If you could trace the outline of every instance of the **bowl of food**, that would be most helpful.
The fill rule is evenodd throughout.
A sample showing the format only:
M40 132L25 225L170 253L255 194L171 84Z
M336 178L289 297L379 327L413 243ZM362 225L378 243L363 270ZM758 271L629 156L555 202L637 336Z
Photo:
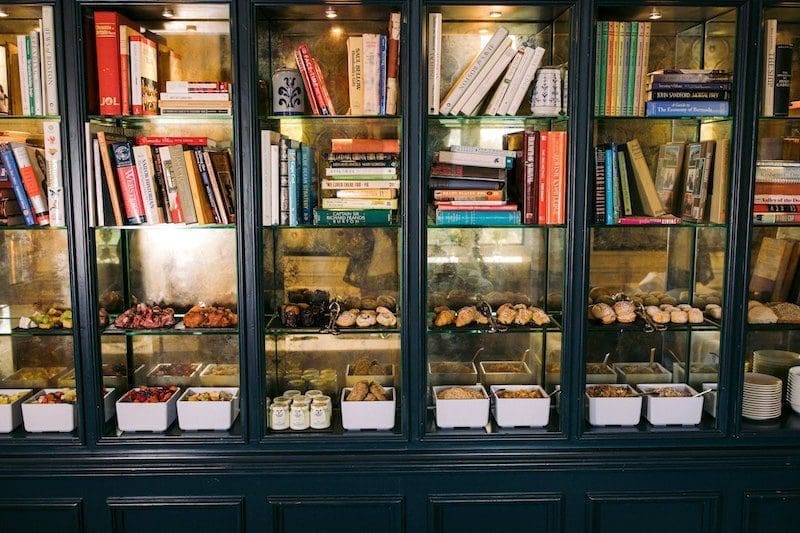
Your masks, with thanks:
M240 381L238 364L208 364L201 372L199 378L199 383L204 387L237 387Z
M614 363L613 368L617 374L618 382L632 385L636 385L644 383L671 383L672 374L660 364L656 362L652 363L644 362L627 362L625 363Z
M375 382L385 387L392 387L394 384L395 366L391 364L385 364L368 357L361 357L352 364L348 364L346 368L345 381L345 386L351 388L361 381Z
M0 433L9 433L22 423L21 403L32 393L32 389L0 389Z
M198 376L203 365L202 363L159 363L146 374L145 380L149 385L166 387L173 386L188 386L194 383Z
M471 362L432 362L428 364L428 377L429 385L434 386L438 386L447 384L456 385L474 385L478 383L478 373L475 364Z
M494 385L490 387L492 395L491 399L492 409L495 420L500 427L544 427L548 424L551 399L539 385Z
M495 385L504 385L511 384L528 385L534 383L534 377L532 372L527 363L520 361L481 361L478 366L479 370L479 379L481 383L488 386Z
M76 428L77 412L77 396L75 388L65 388L61 389L47 388L42 390L26 401L21 406L25 430L29 432L71 432Z
M180 387L174 386L143 386L130 390L116 402L117 423L120 430L132 432L139 431L164 432L174 422L177 416L176 404L179 397Z
M703 397L694 397L696 391L688 385L682 384L641 384L636 387L645 394L645 415L648 421L655 426L672 425L695 425L700 423L703 409Z
M628 384L594 384L586 386L585 394L586 398L589 423L594 426L632 426L639 423L641 416L642 397Z
M229 430L238 416L239 412L239 389L235 387L192 387L187 389L177 402L177 413L179 427L183 430Z
M482 384L471 385L457 386L446 385L433 387L436 407L436 425L441 428L481 428L487 425L488 421L490 401Z
M385 387L379 383L373 381L361 380L352 387L346 387L342 390L341 403L342 424L345 430L391 430L395 424L396 396L394 387Z

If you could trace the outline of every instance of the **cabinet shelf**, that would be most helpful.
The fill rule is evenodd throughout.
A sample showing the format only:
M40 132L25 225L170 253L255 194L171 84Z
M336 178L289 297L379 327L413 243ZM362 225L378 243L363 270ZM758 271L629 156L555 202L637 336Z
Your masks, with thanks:
M782 323L761 324L749 323L746 325L748 331L800 331L800 324Z
M402 120L402 115L269 115L260 117L260 121L279 121L283 122L300 121L318 121L341 122L352 121L360 123L374 121L397 121Z
M59 226L0 226L0 232L17 231L17 232L30 231L39 231L37 232L45 231L62 232L67 230L67 227Z
M589 227L593 229L614 229L637 228L657 228L661 229L668 228L723 228L727 226L726 224L708 223L700 223L682 222L677 224L594 224L589 224Z
M551 320L549 324L538 326L533 325L527 326L510 325L493 333L488 325L481 325L471 324L467 326L461 327L452 326L438 327L432 325L433 314L429 314L427 322L427 332L430 334L503 334L526 333L546 333L561 332L561 318L548 313Z
M215 230L236 229L236 224L191 224L167 223L165 224L149 224L133 225L111 226L96 226L94 230L144 231L143 230L161 231L184 230Z
M0 332L0 337L10 336L11 337L33 337L56 336L73 336L73 329L69 328L57 328L49 329L35 328L27 329L15 328L8 332Z
M230 114L218 114L216 113L208 114L187 113L178 115L147 115L113 116L93 115L89 116L89 121L94 124L113 127L131 127L136 128L151 124L156 125L185 124L185 123L201 125L211 122L217 124L233 121L234 115Z
M282 326L279 315L268 315L265 319L266 326L265 331L265 335L332 335L329 333L321 333L322 327L300 327L294 328ZM351 328L339 327L338 331L340 335L347 335L354 334L359 335L382 334L399 334L401 330L398 324L398 327L388 328L379 326L366 328L350 327Z
M403 227L399 224L374 224L352 225L343 225L333 224L331 225L317 224L311 225L301 225L297 226L275 225L262 226L262 229L267 230L283 231L300 229L305 230L311 229L344 230L382 229L400 229Z
M555 224L549 225L529 224L531 225L513 224L459 224L439 224L429 223L427 226L429 230L438 229L442 230L443 229L519 229L523 230L528 229L547 229L551 228L555 229L559 228L562 229L566 228L566 225Z
M461 128L465 126L479 126L485 128L502 128L523 127L526 125L532 125L538 122L560 122L567 123L570 118L566 115L544 116L523 115L507 116L483 115L466 116L454 115L428 115L427 119L429 124L450 128Z
M590 321L588 328L589 332L637 332L644 333L645 321L641 318L637 318L634 322L626 324L616 322L611 324L605 325ZM702 324L692 324L688 323L682 324L665 324L666 329L653 331L655 333L660 331L664 332L673 331L719 331L722 324L706 319Z
M641 116L619 116L597 115L593 117L595 122L610 121L633 121L656 122L662 121L671 122L678 122L702 124L708 124L721 122L732 121L734 117L728 116L710 117L702 116L663 117Z
M59 115L0 115L0 124L4 123L23 122L53 121L60 122L62 117Z
M103 330L102 335L107 336L148 336L199 335L238 335L238 328L179 328L175 327L160 329L119 329L112 325L107 327Z

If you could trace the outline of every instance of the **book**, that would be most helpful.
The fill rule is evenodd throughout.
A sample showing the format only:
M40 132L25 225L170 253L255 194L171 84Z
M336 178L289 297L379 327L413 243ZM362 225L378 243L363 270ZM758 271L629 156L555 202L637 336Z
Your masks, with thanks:
M502 180L506 179L508 172L506 169L491 168L465 165L458 165L438 162L431 165L430 175L435 177L476 178L493 179Z
M538 178L537 209L536 207L537 219L537 224L542 225L546 224L547 212L547 200L549 192L550 171L549 162L550 157L549 144L550 132L546 131L541 131L539 140Z
M655 101L651 100L646 103L646 115L654 117L663 117L710 116L714 117L719 116L728 116L729 112L729 102L725 101L707 101L691 100Z
M428 114L431 115L439 114L440 110L441 74L441 63L442 13L428 13L427 42L427 56L428 78L427 90L428 92Z
M122 115L122 94L120 60L120 24L134 29L139 27L116 12L110 11L95 11L94 19L98 85L99 111L101 115Z
M708 190L713 168L714 141L703 141L699 143L688 143L686 150L686 169L681 217L685 220L691 222L702 222L705 218Z
M235 206L233 203L234 199L226 194L226 189L225 185L218 175L213 165L210 154L206 151L199 149L195 152L202 158L205 169L208 174L217 205L220 210L221 218L223 224L230 224L235 223Z
M364 75L363 80L364 93L363 102L364 115L376 115L380 114L380 79L381 75L380 71L381 39L379 34L362 34L364 55L363 66Z
M621 200L620 217L627 216L632 216L633 212L631 198L630 183L628 178L627 163L624 146L619 146L616 152L617 161L621 196Z
M322 98L329 115L335 115L336 113L333 103L328 91L325 79L324 74L317 61L312 56L311 61L311 67L313 69L320 84L320 90Z
M761 213L752 215L754 222L760 224L771 224L794 223L800 223L800 214L788 213Z
M232 87L230 83L226 81L195 81L173 80L166 80L165 91L169 93L230 93Z
M24 115L22 100L22 92L20 74L20 67L19 63L20 59L18 46L11 42L5 42L6 63L8 78L7 93L8 91L8 113L16 115Z
M173 208L173 205L179 205L183 214L184 222L188 224L198 223L202 223L200 216L201 206L195 203L194 197L190 183L189 172L184 155L184 148L180 145L173 145L159 148L165 168L169 165L174 186L174 193L180 202L173 202L173 191L170 192L170 207ZM173 185L167 185L171 189Z
M46 173L45 184L50 226L61 227L66 226L65 200L62 167L60 124L56 121L44 121L43 125L44 141L44 153Z
M513 169L514 157L497 156L488 154L442 151L438 151L434 157L435 162L455 165L472 166L501 169Z
M763 204L800 204L800 194L757 194L754 195L754 205ZM799 188L797 192L800 192Z
M538 168L537 153L539 132L527 130L511 133L504 136L503 147L517 152L517 156L514 168L513 195L520 206L521 214L521 223L526 225L535 224L538 220L537 214L538 202L537 196L538 190L537 174Z
M296 150L300 148L300 142L285 138L281 138L279 144L279 159L280 163L279 170L279 221L280 225L290 225L290 192L289 173L290 169L289 160L289 150L292 149Z
M47 198L42 188L43 178L43 173L40 169L38 175L28 153L28 146L17 142L11 142L10 146L14 157L15 163L14 167L4 168L10 174L16 172L20 179L29 203L31 213L32 213L37 225L44 226L50 224L48 209Z
M376 176L385 176L389 179L393 179L397 175L397 171L396 167L329 167L325 169L325 176L361 176L365 175Z
M793 44L778 44L775 49L775 53L773 100L773 116L785 117L789 115L790 93L792 78L792 66Z
M753 207L753 213L770 213L774 212L781 213L791 213L800 212L800 204L773 204L775 203L763 204L755 203Z
M221 193L225 202L230 206L229 223L236 223L236 194L233 171L230 154L227 150L207 152L208 157L211 162L211 167L221 187Z
M287 170L288 192L288 206L289 226L299 226L301 216L300 212L301 178L298 171L300 167L298 164L299 153L303 145L296 148L289 147L287 150Z
M127 138L123 136L114 134L108 134L100 129L97 134L103 171L111 202L112 211L114 215L114 225L121 226L124 224L125 216L122 199L122 188L118 183L112 160L112 150L111 145L115 142L126 142Z
M207 146L212 148L216 146L215 142L207 137L197 136L148 136L140 135L135 137L135 142L137 145L166 146L176 144L180 144L190 146Z
M599 22L600 26L599 32L601 41L600 53L598 59L598 63L596 66L600 80L598 85L597 98L598 115L606 115L608 109L606 105L607 85L608 52L609 48L609 21Z
M107 225L103 215L111 209L110 197L106 203L104 200L103 191L108 189L104 186L102 174L102 164L100 156L99 142L91 133L91 125L85 122L84 127L85 138L84 153L86 164L85 168L88 192L87 197L88 221L89 227L95 227ZM106 220L113 221L113 212Z
M194 159L196 167L205 195L204 197L210 206L214 222L218 224L228 224L227 214L222 203L218 186L211 178L212 175L206 165L206 160L204 156L204 150L200 147L192 147L184 153L190 152Z
M10 143L0 143L0 158L16 199L26 226L34 226L40 224L32 209L23 184L22 177L19 172L17 166L14 156L12 147Z
M637 59L637 50L639 43L638 37L640 24L639 22L631 22L629 40L626 58L627 63L626 68L626 75L627 85L625 88L625 108L624 110L626 115L635 115L635 95L637 75L636 69Z
M44 96L42 92L41 50L40 31L32 31L27 38L30 48L29 70L32 76L29 80L31 84L33 96L33 114L41 117L44 113Z
M716 139L713 169L713 175L711 193L711 197L708 210L708 218L709 222L719 224L725 224L727 218L728 185L729 181L729 139Z
M348 70L348 88L350 108L349 115L364 115L363 104L363 40L362 36L353 36L347 38Z
M19 51L18 62L18 66L20 85L21 103L22 115L29 116L34 114L35 107L32 102L32 73L30 69L30 53L29 36L23 35L17 35L17 46Z
M654 181L656 191L666 214L677 214L680 209L682 185L681 180L683 167L685 142L672 142L660 146Z
M562 131L554 131L549 134L548 147L549 152L548 155L550 175L549 189L547 190L548 196L548 210L546 224L564 224L566 220L566 209L565 205L567 178L566 155L567 151L567 133Z
M314 104L311 105L316 107L315 114L328 115L333 114L326 104L322 92L322 87L317 70L314 66L313 59L306 44L301 44L296 51L297 55L297 63L305 82L307 79L306 93Z
M368 188L366 189L353 189L335 190L334 196L338 198L349 198L372 199L389 199L397 197L397 189L378 189Z
M461 190L437 190L433 191L433 197L435 201L447 201L451 202L462 201L503 201L504 197L503 192L499 190L471 190L467 189Z
M133 156L131 144L126 141L111 143L111 149L115 162L116 172L124 207L126 223L133 225L142 224L146 222L145 208L142 196L140 183Z
M788 265L792 251L793 242L785 239L779 239L766 236L761 241L752 270L749 287L750 292L752 297L762 300L770 299L775 289L778 278Z
M668 82L691 83L703 83L715 81L731 81L731 75L727 71L719 69L662 69L647 73L651 82Z
M621 183L619 176L619 163L617 153L619 149L619 145L615 143L611 143L606 151L606 158L607 172L610 176L610 187L607 188L607 193L610 197L610 204L612 215L610 219L615 224L619 219L622 213L621 206L622 202Z
M158 94L158 98L163 101L178 102L186 101L193 102L225 102L230 101L230 95L227 93L178 93L160 92Z
M198 224L206 224L219 223L211 206L210 200L205 192L204 187L197 163L192 150L182 150L182 155L191 197L194 206Z
M279 210L280 206L279 193L280 188L279 183L280 162L279 153L280 132L268 130L261 130L261 158L262 224L266 226L279 224Z
M11 114L11 91L12 89L9 84L9 75L8 54L7 45L3 44L0 44L0 115L7 115Z
M606 224L606 187L605 182L606 178L605 153L604 145L599 145L595 147L594 155L595 167L595 175L593 183L594 211L594 217L593 222L596 224Z
M454 152L483 154L490 155L508 157L515 157L518 155L515 150L499 149L481 147L477 146L461 145L451 145L448 151Z
M42 61L44 76L43 84L45 88L45 95L44 110L46 115L54 116L59 114L57 83L56 44L54 20L54 9L52 5L41 5L42 19L41 25L42 47ZM7 89L8 85L5 84L2 86ZM51 210L51 224L53 214Z
M167 211L167 217L171 223L196 222L193 210L190 213L184 206L179 192L178 183L172 163L172 155L170 146L159 146L154 151L157 156L163 174L165 189L167 200L165 207ZM179 144L176 148L180 149ZM188 220L187 215L190 217Z
M723 90L698 90L688 89L686 90L653 90L647 91L649 100L654 100L658 101L663 100L710 100L729 101L731 98L731 91Z
M164 222L177 222L171 218L169 195L167 187L167 179L164 172L161 156L158 147L151 147L151 154L153 159L154 175L158 197L160 200L159 204L161 209Z
M775 69L775 65L777 40L777 19L768 19L764 21L763 61L762 70L763 74L762 79L762 116L773 116L774 112Z
M138 83L140 92L141 114L146 115L154 115L158 114L158 53L156 43L152 40L143 36L141 41L140 54L140 79Z
M375 209L361 210L357 209L349 210L338 210L314 208L314 225L350 226L392 224L392 210L386 209Z
M455 115L460 113L469 114L471 108L467 109L463 109L468 100L472 97L480 85L483 79L489 71L493 69L502 56L511 48L511 39L507 38L500 42L476 73L474 79L454 102L448 114Z
M645 85L645 90L649 92L658 91L715 91L732 92L732 82L717 82L695 83L671 82L653 82Z
M514 77L523 59L525 46L516 50L516 52L513 58L505 72L502 76L492 97L484 112L484 114L493 116L497 114L503 99L508 91Z
M366 152L394 154L399 154L400 150L400 144L398 139L375 139L344 138L340 139L331 139L331 153L343 153Z
M326 190L343 190L351 189L355 190L364 189L376 190L383 189L399 189L400 185L400 180L365 180L359 179L333 180L323 179L320 183L321 189Z
M659 217L666 213L657 192L651 175L637 138L626 143L627 148L643 212L648 216Z
M518 206L515 204L499 204L495 202L490 202L486 205L476 202L453 203L447 202L438 202L436 206L437 211L489 211L493 212L512 211L518 211Z
M512 47L498 47L499 55L496 59L492 58L481 72L473 85L461 98L467 97L462 105L460 102L454 108L460 113L467 115L472 115L476 114L488 92L495 84L517 53Z
M386 92L387 74L386 67L388 42L386 35L380 35L379 40L379 79L378 90L379 107L378 115L386 115Z
M346 198L323 198L320 206L324 209L388 209L392 210L397 209L398 205L397 199L368 199Z
M389 115L393 115L397 113L397 102L399 91L398 81L399 71L401 18L400 12L392 12L389 17L388 38L386 60L386 98L385 113Z
M620 225L674 225L681 224L682 220L678 217L672 216L657 217L637 216L626 216L620 218L616 223Z
M145 218L148 224L164 223L159 207L159 200L155 183L155 171L150 147L146 146L134 146L132 149L134 162L139 180L143 202Z
M437 210L435 217L435 223L439 225L520 225L521 217L520 211L441 211Z
M449 190L502 190L505 184L504 181L478 178L443 178L432 177L428 179L429 188Z
M527 64L523 61L522 65L517 72L523 71L518 83L512 82L501 104L499 113L507 115L515 115L517 112L528 89L533 81L537 70L540 66L545 52L545 48L537 47L532 51L531 59ZM508 105L506 108L505 103L508 96Z
M600 71L602 62L602 38L602 22L597 21L594 28L595 40L595 47L594 49L596 54L595 58L594 87L594 104L593 111L595 116L601 116L600 96L601 94L600 88L601 82L601 75Z

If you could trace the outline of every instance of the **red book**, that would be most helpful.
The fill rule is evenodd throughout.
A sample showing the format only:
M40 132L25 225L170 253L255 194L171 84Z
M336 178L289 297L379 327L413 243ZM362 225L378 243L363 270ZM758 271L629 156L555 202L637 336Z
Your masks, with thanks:
M457 205L445 203L436 203L436 208L441 211L517 211L519 207L515 204L499 205Z
M382 153L399 154L400 150L400 144L398 139L331 139L331 153Z
M754 204L753 209L753 213L795 213L800 212L800 204Z
M683 221L677 217L658 217L636 216L628 216L626 217L621 217L618 221L618 225L677 225Z
M307 97L312 109L312 113L316 115L320 115L320 110L316 100L309 76L307 67L299 47L295 52L295 57L297 65L304 83Z
M134 139L137 145L164 146L179 144L190 146L208 146L208 137L175 136L138 136Z
M455 189L446 190L442 189L434 190L434 201L480 201L484 200L503 201L503 192L499 190L477 190Z
M302 43L298 48L304 64L311 87L311 90L317 103L319 110L319 114L324 115L328 115L332 114L326 105L321 86L321 81L314 66L314 62L307 45Z
M30 203L30 206L36 220L36 225L49 225L48 203L39 181L34 170L28 154L26 146L18 143L11 143L12 152L14 156L24 189Z
M565 196L566 174L566 132L550 132L548 143L550 175L550 179L548 195L548 200L549 204L547 216L547 224L564 224L565 220Z
M316 60L312 57L311 61L316 74L319 80L322 97L325 104L329 111L329 114L334 115L336 114L332 101L328 92L325 79L323 74Z
M124 25L134 28L138 26L114 11L97 11L94 15L97 70L98 82L99 110L101 115L122 115L122 82L120 44L120 25Z
M117 177L120 187L126 218L127 224L141 224L146 222L144 206L138 175L135 164L130 143L126 142L120 142L111 144L116 166Z
M130 40L142 37L136 30L126 25L119 25L119 31L120 35L119 44L120 76L121 98L121 114L126 115L131 114L131 73L130 50Z
M544 131L540 132L539 147L538 176L538 199L537 218L538 224L543 225L547 223L547 210L548 204L547 199L549 191L549 181L550 177L548 160L549 156L548 145L550 132Z
M538 170L537 159L537 152L539 136L539 132L526 130L509 134L504 137L504 149L516 151L517 155L515 160L513 188L515 199L521 203L521 223L528 225L536 224L538 220L537 214L538 202L537 198L538 192L537 174Z
M768 183L756 182L755 187L755 195L795 195L800 194L800 183Z

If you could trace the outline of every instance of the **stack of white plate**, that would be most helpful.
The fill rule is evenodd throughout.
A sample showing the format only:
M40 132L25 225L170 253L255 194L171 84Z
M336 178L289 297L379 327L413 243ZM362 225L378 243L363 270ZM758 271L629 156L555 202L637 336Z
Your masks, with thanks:
M787 399L794 411L800 414L800 366L796 366L790 369L789 368L788 376Z
M788 372L789 368L800 364L800 353L781 350L754 350L753 363L753 371L757 373L767 374L782 379L784 383L788 383Z
M745 373L744 382L743 407L742 413L744 417L755 420L767 420L780 417L782 404L782 380L770 375L758 373Z

